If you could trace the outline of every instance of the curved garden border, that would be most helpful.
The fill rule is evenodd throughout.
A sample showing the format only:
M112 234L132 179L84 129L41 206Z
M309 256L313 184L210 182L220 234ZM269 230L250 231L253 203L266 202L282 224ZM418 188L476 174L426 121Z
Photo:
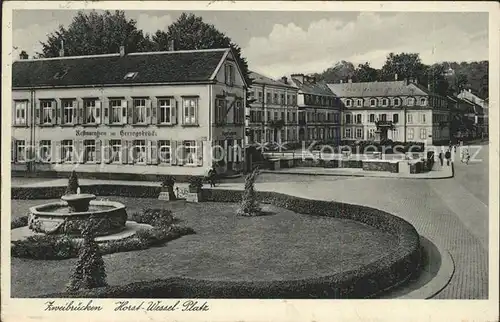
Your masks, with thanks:
M301 198L279 193L258 191L257 195L260 202L270 204L303 214L324 216L355 220L396 236L398 241L395 251L361 268L332 275L298 280L276 281L213 281L176 277L167 279L133 283L121 286L114 286L70 293L49 294L35 297L118 298L272 298L329 298L333 299L362 298L370 298L405 281L419 270L420 258L420 242L418 233L411 224L400 218L383 211L368 207L331 201L323 201ZM160 187L101 185L82 186L86 192L102 196L157 197L160 191ZM56 189L46 189L38 188L12 188L12 199L57 198L61 192ZM240 202L242 191L234 190L208 189L203 191L203 200L215 202Z

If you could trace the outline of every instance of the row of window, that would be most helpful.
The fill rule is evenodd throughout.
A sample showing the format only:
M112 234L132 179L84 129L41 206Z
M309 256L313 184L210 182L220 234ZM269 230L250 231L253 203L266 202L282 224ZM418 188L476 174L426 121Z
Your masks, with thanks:
M202 151L202 143L194 141L179 141L161 140L157 141L137 140L125 141L127 140L107 140L103 146L100 140L89 139L81 141L65 140L54 142L47 140L40 141L36 154L29 156L29 150L24 140L16 140L13 145L11 160L21 163L27 161L27 157L31 157L32 160L43 163L50 163L54 162L63 163L95 163L99 162L127 164L157 164L186 165L202 165L203 160Z
M280 105L285 106L295 106L297 103L297 94L295 93L291 94L279 93L268 91L267 90L265 100L263 96L265 94L261 91L257 91L257 97L255 97L255 91L251 90L249 95L251 99L255 99L259 103L263 103L264 101L268 104Z
M307 117L305 120L307 122L328 122L339 123L340 121L340 114L338 113L322 113L312 112L308 112L306 113Z
M344 137L347 139L364 139L364 132L362 128L358 128L354 129L350 128L344 128ZM407 135L407 140L415 140L415 132L413 128L408 128L406 133ZM391 136L392 140L399 140L399 129L392 129L392 133ZM427 137L427 129L421 127L420 132L420 139L424 141ZM368 129L367 135L367 139L375 139L375 129L371 128L373 129Z
M384 113L377 116L373 113L369 115L368 123L374 123L377 121L391 121L394 123L399 123L399 114L395 112L392 116L392 120L388 119L388 115ZM344 114L344 120L345 124L362 124L364 120L364 116L361 114L354 114L356 115L348 114ZM414 124L414 113L407 113L407 124ZM419 122L423 124L427 123L427 115L424 113L419 113L420 118ZM445 119L447 118L445 115Z
M340 99L336 97L324 96L309 94L304 94L304 104L307 105L312 105L328 107L340 107Z
M215 110L215 124L222 125L230 123L235 124L244 124L245 117L244 112L242 100L236 100L229 102L224 99L216 99ZM230 115L234 116L232 121L227 117ZM231 110L234 112L231 114Z
M397 107L403 105L403 102L406 102L406 106L414 106L418 103L419 106L426 106L428 102L427 97L419 97L421 98L409 97L404 99L397 97L393 98L389 98L383 97L385 98L371 98L366 101L370 107L378 107L376 106L388 107L389 105ZM354 99L347 98L349 99L344 99L344 103L346 107L361 107L365 106L365 100L360 98Z
M329 129L321 128L308 128L306 134L308 139L311 140L328 140L340 138L340 129L338 128L327 128Z
M130 101L122 98L110 98L106 101L102 101L93 98L83 99L83 103L75 99L41 99L37 104L35 110L35 123L43 125L53 125L57 124L64 125L87 124L91 125L104 124L163 124L168 125L177 124L178 101L170 97L159 98L135 98ZM198 109L199 101L198 97L182 97L181 123L187 125L198 125ZM14 125L27 125L28 100L16 100L14 103Z

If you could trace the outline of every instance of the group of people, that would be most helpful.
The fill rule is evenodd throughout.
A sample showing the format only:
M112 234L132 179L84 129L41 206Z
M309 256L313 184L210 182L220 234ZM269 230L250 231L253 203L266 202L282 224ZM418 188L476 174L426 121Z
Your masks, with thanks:
M456 144L454 145L450 142L448 149L443 153L443 149L439 154L439 158L441 166L443 166L444 162L445 159L448 166L451 164L452 150L455 154L457 150L457 146ZM462 163L466 163L468 165L470 158L469 148L464 149L463 146L463 141L460 142L461 161Z

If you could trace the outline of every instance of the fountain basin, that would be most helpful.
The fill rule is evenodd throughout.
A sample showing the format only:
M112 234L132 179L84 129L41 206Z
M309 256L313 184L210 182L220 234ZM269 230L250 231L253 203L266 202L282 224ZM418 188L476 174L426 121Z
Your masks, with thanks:
M69 194L61 197L61 200L67 202L71 212L83 212L88 211L89 205L91 200L95 200L96 196L92 194Z
M125 224L127 219L126 206L118 202L89 200L96 198L94 195L84 196L86 195L79 195L85 197L76 200L87 200L86 211L74 212L75 206L69 204L75 200L57 202L40 205L30 208L29 212L28 223L29 229L37 233L54 234L58 234L81 235L80 226L92 216L98 220L98 224L95 232L96 236L101 236L116 233L125 229ZM78 205L76 209L81 209ZM66 199L63 195L62 200Z

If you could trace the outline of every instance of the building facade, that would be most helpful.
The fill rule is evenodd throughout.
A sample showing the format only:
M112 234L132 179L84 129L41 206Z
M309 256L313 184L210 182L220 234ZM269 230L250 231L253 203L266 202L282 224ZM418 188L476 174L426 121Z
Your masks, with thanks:
M402 81L353 83L349 80L347 83L327 84L332 92L341 99L344 106L342 117L343 124L342 135L342 140L367 141L376 141L391 140L397 142L425 142L429 145L449 141L450 137L449 123L450 119L450 112L447 105L447 99L433 93L412 81Z
M293 74L289 77L291 82L298 90L298 136L299 142L304 142L309 143L314 141L334 144L339 142L341 137L341 115L342 105L340 100L329 88L325 83L319 82L313 77L302 74Z
M230 49L156 52L152 53L125 53L122 47L120 54L26 60L20 60L13 63L12 94L12 171L17 172L45 172L66 173L75 169L81 173L90 173L144 175L177 175L182 176L203 175L216 163L220 172L243 169L244 157L241 147L244 143L244 112L246 88L245 81Z
M474 105L474 113L476 132L477 137L483 135L488 136L489 129L488 131L489 121L488 123L489 102L487 98L483 99L478 96L469 89L467 90L464 89L457 95L459 99L461 99Z
M252 85L250 91L250 99L253 101L248 105L246 113L248 119L247 144L275 142L280 144L289 143L294 143L298 141L298 129L297 88L287 82L287 78L282 78L280 82L255 72L251 72Z

